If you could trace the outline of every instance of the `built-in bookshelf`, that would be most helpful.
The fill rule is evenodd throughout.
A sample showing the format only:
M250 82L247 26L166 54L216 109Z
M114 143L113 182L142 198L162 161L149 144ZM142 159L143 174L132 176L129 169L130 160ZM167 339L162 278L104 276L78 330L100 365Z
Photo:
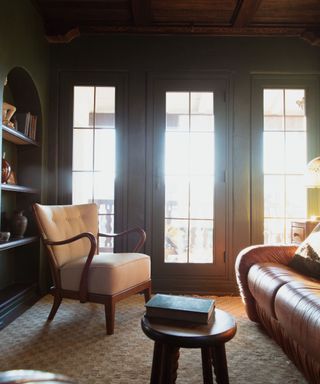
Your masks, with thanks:
M10 231L10 222L15 211L23 211L23 215L27 217L28 221L27 228L22 238L15 238L12 234L8 241L0 241L0 329L17 316L39 297L40 242L36 226L33 219L32 210L32 204L41 200L41 182L42 166L41 143L41 107L37 91L33 81L29 74L23 68L14 68L8 75L8 82L4 89L3 100L16 107L16 116L20 118L20 122L13 114L14 126L2 125L2 156L5 152L5 159L10 164L12 176L7 181L1 180L1 231ZM21 119L24 115L26 120Z

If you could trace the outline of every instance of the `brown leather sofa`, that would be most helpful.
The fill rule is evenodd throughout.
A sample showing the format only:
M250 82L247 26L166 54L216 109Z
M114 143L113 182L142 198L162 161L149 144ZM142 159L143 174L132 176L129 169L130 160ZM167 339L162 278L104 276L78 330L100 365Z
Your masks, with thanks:
M236 275L241 295L245 305L248 317L253 321L261 323L272 338L281 346L283 350L299 369L310 383L320 384L320 280L305 276L291 268L288 265L298 247L291 245L272 246L264 245L248 247L239 253L236 262Z

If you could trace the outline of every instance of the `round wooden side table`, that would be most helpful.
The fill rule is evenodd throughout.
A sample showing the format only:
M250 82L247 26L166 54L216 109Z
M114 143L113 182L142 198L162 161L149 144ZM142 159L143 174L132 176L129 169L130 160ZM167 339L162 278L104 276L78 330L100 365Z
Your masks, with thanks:
M150 384L171 384L175 383L177 376L179 353L179 348L201 348L203 380L203 384L213 384L213 377L212 366L213 366L217 384L228 384L229 380L226 355L225 350L225 343L234 337L236 330L236 320L228 313L216 308L213 320L208 324L199 324L188 322L184 322L166 319L149 318L144 316L141 321L141 326L144 333L150 338L155 341L154 346L153 358Z

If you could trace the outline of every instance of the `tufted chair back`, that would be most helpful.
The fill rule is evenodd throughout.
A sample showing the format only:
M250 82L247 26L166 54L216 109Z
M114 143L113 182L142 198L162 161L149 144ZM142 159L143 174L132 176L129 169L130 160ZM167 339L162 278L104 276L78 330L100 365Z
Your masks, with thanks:
M57 206L50 206L35 204L34 210L42 237L51 241L61 241L77 235L82 232L91 232L97 239L98 231L98 208L96 204L90 204L73 205ZM87 256L90 248L90 243L87 238L83 238L71 243L64 245L48 247L57 268L61 267L71 261Z

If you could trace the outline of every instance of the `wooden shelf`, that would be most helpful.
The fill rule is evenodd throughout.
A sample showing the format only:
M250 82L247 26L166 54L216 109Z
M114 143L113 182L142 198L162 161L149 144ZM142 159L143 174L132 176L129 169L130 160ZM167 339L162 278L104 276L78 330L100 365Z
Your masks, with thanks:
M35 303L40 297L38 291L38 287L36 283L15 283L0 290L0 330L2 329L12 321Z
M14 184L3 184L2 182L1 186L1 190L4 191L8 191L24 193L37 194L39 193L39 190L35 188L32 188L18 185Z
M27 237L16 239L13 238L8 241L4 242L5 241L0 241L0 251L2 251L18 247L33 243L38 241L39 239L39 237L35 236L29 236L31 237Z
M30 145L39 146L39 143L30 138L18 131L10 128L4 125L2 125L2 135L5 140L13 143L19 145Z

